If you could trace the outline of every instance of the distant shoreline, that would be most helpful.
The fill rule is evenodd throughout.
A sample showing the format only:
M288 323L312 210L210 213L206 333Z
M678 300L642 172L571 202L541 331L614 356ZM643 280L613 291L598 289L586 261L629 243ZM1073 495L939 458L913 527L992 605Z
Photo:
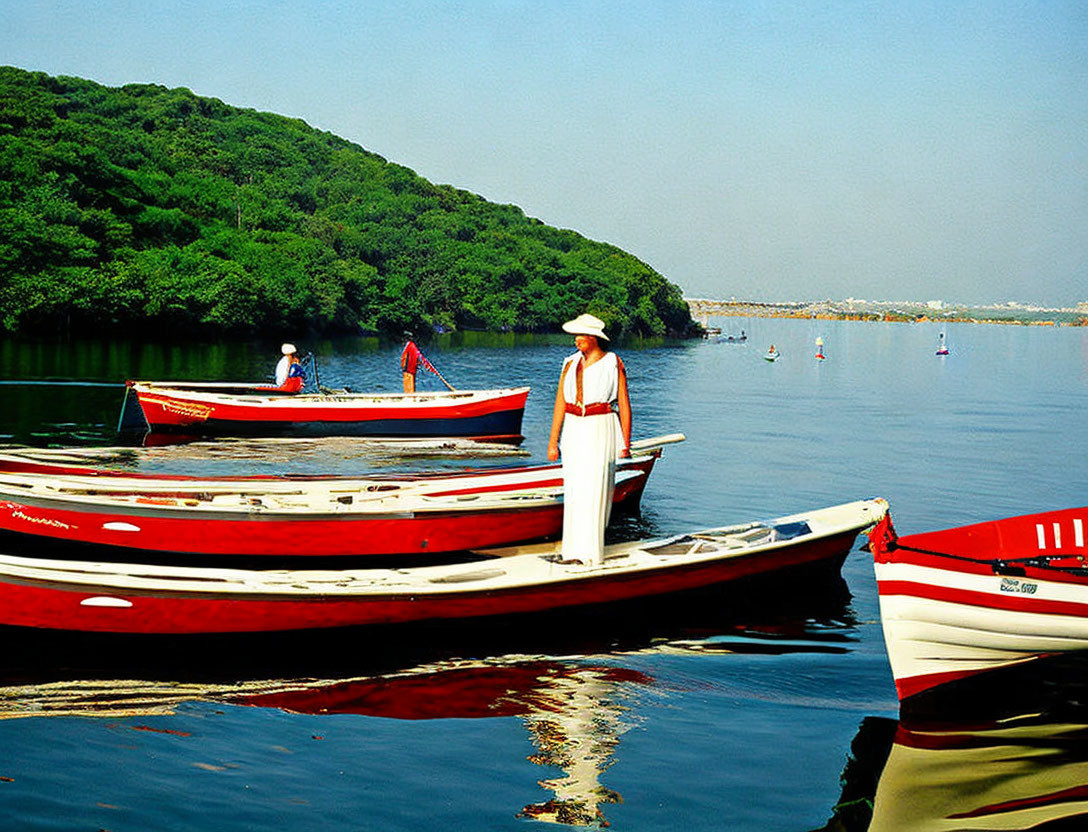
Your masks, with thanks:
M1088 304L1080 304L1074 309L1049 309L1016 305L977 307L946 306L938 301L932 303L849 301L792 302L726 301L686 298L693 319L705 328L709 317L744 317L903 322L916 323L966 323L1066 327L1088 326Z

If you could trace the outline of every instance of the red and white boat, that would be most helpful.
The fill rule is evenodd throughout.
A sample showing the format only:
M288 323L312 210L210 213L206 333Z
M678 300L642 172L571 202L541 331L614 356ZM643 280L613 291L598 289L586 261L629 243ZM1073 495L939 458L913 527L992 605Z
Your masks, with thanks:
M887 503L877 498L784 517L764 523L749 523L657 540L607 546L604 562L597 566L561 560L557 544L480 552L480 561L396 569L254 570L109 563L0 556L0 625L82 632L145 634L180 634L287 631L518 614L598 604L687 591L759 575L787 575L789 570L820 566L838 569L859 534L884 515Z
M134 394L150 431L196 435L275 435L409 437L433 436L478 438L493 441L522 442L521 425L529 387L488 390L374 394L340 391L292 394L265 387L217 383L127 381L126 399ZM122 423L128 418L123 410Z
M127 549L130 558L139 552L245 556L337 556L438 554L558 536L562 526L562 483L560 466L552 465L368 478L281 476L197 478L129 473L49 462L11 454L0 457L0 529L36 543L42 538ZM614 502L620 508L635 509L663 445L684 439L680 433L631 443L633 456L618 464Z
M898 694L901 702L943 684L997 668L1023 663L1045 656L1088 649L1088 549L1085 542L1088 507L1021 516L940 531L897 537L889 515L870 532L885 640Z

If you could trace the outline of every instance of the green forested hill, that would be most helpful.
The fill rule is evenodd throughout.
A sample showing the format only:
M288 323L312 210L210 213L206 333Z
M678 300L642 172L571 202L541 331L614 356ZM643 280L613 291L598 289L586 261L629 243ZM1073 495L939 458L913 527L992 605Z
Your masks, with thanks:
M327 332L429 327L548 330L588 308L624 334L683 333L692 323L679 289L638 259L616 248L528 218L516 206L492 204L469 192L434 184L351 143L290 118L238 108L179 89L143 84L111 89L89 81L0 67L0 327L10 332L89 331L116 328L161 333L251 333L265 330Z

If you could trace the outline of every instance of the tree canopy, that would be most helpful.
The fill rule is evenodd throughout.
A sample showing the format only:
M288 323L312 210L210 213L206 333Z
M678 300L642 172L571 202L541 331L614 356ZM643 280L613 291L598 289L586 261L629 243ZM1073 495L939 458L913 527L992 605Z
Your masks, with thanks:
M611 245L543 224L512 205L500 205L447 185L437 185L357 145L292 118L235 107L179 89L139 83L112 89L87 80L0 67L0 328L15 333L53 328L83 332L109 329L178 334L250 334L271 329L333 333L366 330L389 333L430 328L546 331L586 310L600 316L617 334L688 334L693 324L679 288L637 258Z

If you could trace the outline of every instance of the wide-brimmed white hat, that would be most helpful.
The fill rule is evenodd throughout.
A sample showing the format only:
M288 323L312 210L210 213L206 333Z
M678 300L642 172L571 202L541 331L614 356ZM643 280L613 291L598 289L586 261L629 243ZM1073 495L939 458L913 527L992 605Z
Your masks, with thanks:
M603 332L604 322L598 318L588 313L583 313L576 318L563 324L562 329L567 332L573 334L591 335L604 340L609 340L608 336Z
M288 343L284 343L281 347L281 352L285 355L289 355L293 354L297 352L295 345Z

